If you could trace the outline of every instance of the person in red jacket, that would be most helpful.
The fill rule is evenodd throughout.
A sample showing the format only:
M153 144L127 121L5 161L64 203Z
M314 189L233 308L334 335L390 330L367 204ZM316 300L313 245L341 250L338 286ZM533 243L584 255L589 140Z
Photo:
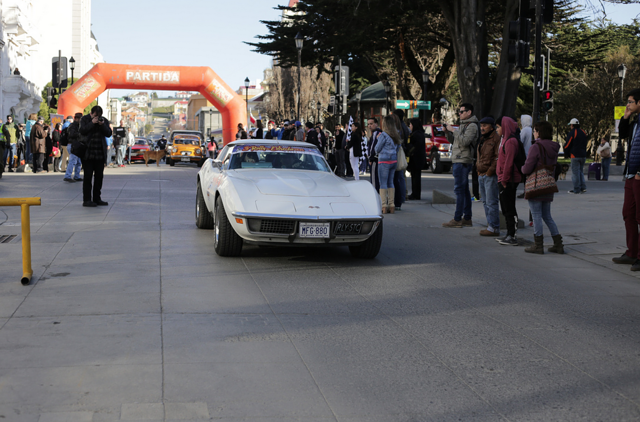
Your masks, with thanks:
M516 246L518 244L516 237L516 230L518 218L516 207L517 189L518 184L522 181L522 177L514 162L519 150L519 141L516 137L516 132L518 125L516 121L506 116L496 122L496 131L502 138L500 145L496 170L498 177L500 201L501 209L506 221L507 229L507 234L504 238L499 240L499 244Z

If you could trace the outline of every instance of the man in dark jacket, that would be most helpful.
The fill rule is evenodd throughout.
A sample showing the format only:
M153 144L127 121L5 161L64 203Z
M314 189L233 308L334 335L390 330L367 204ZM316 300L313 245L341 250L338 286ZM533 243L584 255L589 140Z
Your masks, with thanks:
M69 161L66 170L64 181L72 183L78 181L83 181L80 174L82 163L80 157L74 153L78 151L80 147L79 146L80 137L79 130L80 121L82 117L82 113L77 112L74 116L73 121L67 128L68 144L67 148L69 156Z
M634 89L629 93L625 113L619 124L619 133L620 139L627 139L628 144L627 161L624 172L625 181L623 209L622 211L625 224L626 234L627 250L622 256L613 258L613 262L620 264L631 264L631 271L640 271L640 252L639 248L640 238L638 229L640 222L640 126L638 116L640 112L640 89Z
M571 164L573 189L568 192L574 194L586 193L586 184L584 176L583 169L586 160L587 136L585 132L580 127L578 119L572 118L569 124L570 128L571 128L567 135L567 141L563 148L564 150L565 158L568 153L571 158Z
M380 191L380 185L378 175L378 158L375 151L375 147L378 141L378 137L382 131L379 127L379 123L378 119L374 117L370 117L368 120L368 128L371 134L370 139L368 143L368 152L369 162L371 166L371 171L370 176L372 185L375 187L376 191Z
M335 127L335 142L334 146L337 165L336 174L340 177L345 177L346 168L345 157L345 152L343 143L344 141L345 134L342 129L342 125L338 123Z
M493 117L486 117L479 121L482 136L477 147L477 160L476 165L477 169L480 197L483 202L485 214L487 219L487 228L480 231L480 236L500 236L499 201L499 187L497 179L496 169L501 138L495 130L495 121Z
M9 172L13 172L13 168L18 166L14 162L14 157L17 156L17 142L16 131L17 127L13 121L13 117L9 114L7 117L7 122L2 127L2 133L4 137L6 144L6 152L1 156L5 158L4 159L3 164L6 164L8 155L9 161Z
M80 130L81 142L86 145L87 150L83 159L84 170L85 174L83 188L83 206L88 207L105 206L109 204L101 199L101 190L103 181L104 169L106 167L107 153L107 147L106 138L112 136L112 130L107 119L102 117L103 111L100 106L94 106L91 110L90 114L82 117L80 121Z

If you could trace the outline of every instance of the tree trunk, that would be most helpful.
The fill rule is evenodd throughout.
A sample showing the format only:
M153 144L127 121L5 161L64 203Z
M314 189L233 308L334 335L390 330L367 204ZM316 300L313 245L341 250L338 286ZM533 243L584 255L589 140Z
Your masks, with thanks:
M443 14L448 25L456 60L457 75L462 101L473 104L475 116L482 116L485 112L486 90L488 79L488 71L487 60L482 58L486 43L486 23L484 22L485 0L460 0L456 1L446 0L438 0Z
M506 0L506 11L504 20L503 41L497 75L493 92L490 110L491 115L497 118L500 116L514 116L516 108L521 72L514 64L508 64L508 30L510 21L516 20L517 16L519 0Z

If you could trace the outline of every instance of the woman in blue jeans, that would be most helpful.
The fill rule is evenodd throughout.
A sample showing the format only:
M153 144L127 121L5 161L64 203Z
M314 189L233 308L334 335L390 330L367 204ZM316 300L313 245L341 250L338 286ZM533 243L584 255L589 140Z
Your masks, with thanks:
M543 235L543 221L547 226L553 238L554 245L548 249L551 252L562 254L564 253L562 238L554 221L551 215L550 209L554 194L549 194L536 197L529 200L529 206L533 218L534 232L534 245L525 249L525 252L531 253L544 254ZM552 125L546 121L541 121L534 124L533 131L533 137L536 141L531 147L525 163L521 170L523 174L530 177L541 164L555 166L557 162L558 153L560 145L552 141L553 131Z
M382 213L394 213L395 209L394 198L395 190L393 182L397 164L397 152L402 140L397 130L395 120L391 115L384 117L382 124L382 128L383 132L378 135L375 147L375 151L378 157L378 173L380 185L380 192Z

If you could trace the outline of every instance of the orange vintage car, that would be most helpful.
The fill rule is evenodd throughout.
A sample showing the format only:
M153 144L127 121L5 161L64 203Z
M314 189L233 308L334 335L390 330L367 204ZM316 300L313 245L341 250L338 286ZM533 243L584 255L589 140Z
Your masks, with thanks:
M206 151L202 146L202 136L200 132L194 131L174 131L170 136L169 142L166 148L166 163L174 167L176 162L196 163L200 167L205 160Z

